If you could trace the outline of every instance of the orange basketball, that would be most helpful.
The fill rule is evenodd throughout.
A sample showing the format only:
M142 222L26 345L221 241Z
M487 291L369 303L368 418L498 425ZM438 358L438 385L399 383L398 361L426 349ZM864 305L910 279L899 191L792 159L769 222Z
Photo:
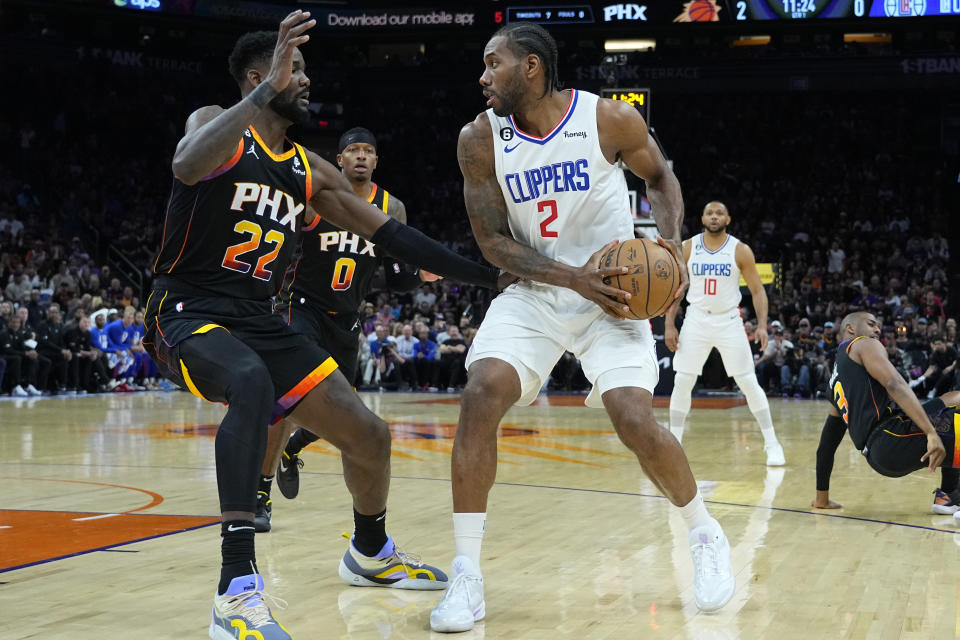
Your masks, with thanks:
M634 319L647 319L664 314L673 300L680 282L679 267L676 260L668 249L654 241L644 238L624 241L606 253L601 259L600 268L623 266L630 267L626 274L604 278L605 283L630 293L631 297L627 302Z
M717 11L716 6L712 0L695 0L689 5L688 13L692 22L708 22L716 20Z

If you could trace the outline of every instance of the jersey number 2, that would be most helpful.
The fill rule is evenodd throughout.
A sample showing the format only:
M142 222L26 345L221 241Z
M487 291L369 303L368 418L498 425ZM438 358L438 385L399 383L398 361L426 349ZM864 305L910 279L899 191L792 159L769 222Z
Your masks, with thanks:
M558 238L558 232L548 228L550 224L558 219L557 204L556 200L545 200L537 203L537 209L539 214L549 210L547 217L541 221L539 226L542 238Z
M235 225L234 231L241 234L249 233L251 237L245 241L227 248L222 263L224 268L242 273L248 273L251 268L251 264L238 259L240 255L251 252L259 248L262 239L267 244L275 245L273 249L259 258L253 272L253 277L268 282L272 276L272 272L266 267L276 259L282 247L284 240L284 236L281 232L274 230L268 231L265 236L259 224L246 220L242 220Z

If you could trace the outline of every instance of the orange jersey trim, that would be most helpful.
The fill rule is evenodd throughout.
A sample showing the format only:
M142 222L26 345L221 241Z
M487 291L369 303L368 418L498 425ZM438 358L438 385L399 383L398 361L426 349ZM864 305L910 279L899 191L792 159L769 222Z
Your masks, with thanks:
M301 145L295 143L294 145L305 167L306 175L306 200L308 204L312 197L313 186L312 183L312 173L309 161L303 148Z
M188 222L188 227L186 231L180 251L177 257L171 265L167 272L169 274L180 260L187 244L187 242L192 225L192 221L196 208L199 197L199 193L198 191Z
M275 154L263 141L253 126L251 125L249 129L253 137L267 155L275 161L279 162L287 160L293 157L297 152L295 143L290 143L294 145L288 150L279 155Z
M287 414L313 389L321 383L338 368L338 364L332 357L328 357L325 361L305 377L292 389L279 398L275 403L272 423L276 423Z
M371 183L372 188L370 194L367 199L367 203L372 203L376 196L377 191L379 186L375 183Z
M242 156L244 147L242 138L238 143L238 147L235 153L228 161L212 172L200 180L203 181L209 180L225 173L235 166Z

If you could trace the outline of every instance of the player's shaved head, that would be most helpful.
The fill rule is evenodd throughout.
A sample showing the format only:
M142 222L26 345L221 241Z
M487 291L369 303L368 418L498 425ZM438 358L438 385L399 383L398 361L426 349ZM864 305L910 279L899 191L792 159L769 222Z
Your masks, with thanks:
M851 313L844 317L840 324L840 334L843 340L852 339L858 337L870 337L879 338L881 333L879 322L872 313L861 311Z
M710 201L705 205L704 210L704 214L708 213L707 212L718 208L728 215L729 215L729 211L724 203L719 201Z

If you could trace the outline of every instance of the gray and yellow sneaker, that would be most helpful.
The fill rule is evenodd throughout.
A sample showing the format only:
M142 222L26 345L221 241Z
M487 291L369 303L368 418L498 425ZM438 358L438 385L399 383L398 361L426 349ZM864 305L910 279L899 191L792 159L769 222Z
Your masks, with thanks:
M215 595L209 637L214 640L235 640L239 638L261 638L265 640L292 640L291 636L274 617L264 601L264 597L270 598L279 608L285 608L286 603L265 593L262 577L256 573L233 579L224 595Z
M433 566L421 562L418 556L402 552L394 543L390 536L380 553L373 557L365 556L355 548L351 539L349 546L339 565L339 576L346 582L355 586L382 587L417 590L441 590L447 588L448 578L443 571Z

